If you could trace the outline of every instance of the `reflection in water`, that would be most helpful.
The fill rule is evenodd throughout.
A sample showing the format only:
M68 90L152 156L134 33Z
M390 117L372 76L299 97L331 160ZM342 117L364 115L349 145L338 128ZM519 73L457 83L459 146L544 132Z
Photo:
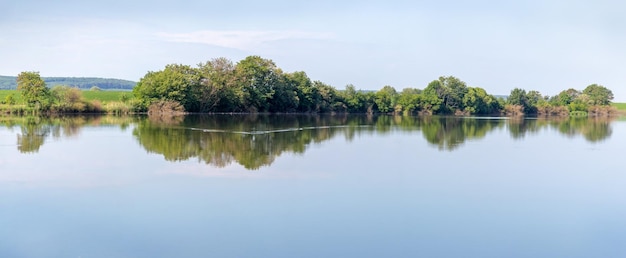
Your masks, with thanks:
M600 142L608 139L612 135L611 122L615 119L595 117L593 118L550 118L528 119L511 119L508 124L509 131L512 138L516 139L520 139L529 134L536 134L546 127L555 129L560 133L566 136L571 137L582 135L588 142Z
M162 154L167 161L182 161L196 158L200 161L218 167L224 167L235 161L248 169L255 169L272 164L276 157L284 153L304 153L309 145L322 142L342 134L349 142L361 134L386 134L394 131L421 132L426 141L441 150L452 151L463 145L468 140L481 139L496 128L507 128L512 138L521 139L545 129L553 129L568 137L582 135L588 142L599 142L607 139L612 135L611 120L604 118L515 119L493 118L425 117L337 115L331 116L309 115L225 115L193 116L155 117L76 116L68 117L0 117L0 125L11 128L19 126L21 131L17 136L18 150L23 153L37 153L47 138L73 137L79 134L82 127L89 126L118 126L123 130L134 124L133 134L141 146L151 153Z
M44 117L27 116L23 117L5 116L0 116L0 125L9 128L20 126L20 132L17 136L17 148L22 153L37 153L46 140L50 135L54 138L69 138L79 135L80 129L86 126L118 126L123 130L140 117L92 116L66 116Z

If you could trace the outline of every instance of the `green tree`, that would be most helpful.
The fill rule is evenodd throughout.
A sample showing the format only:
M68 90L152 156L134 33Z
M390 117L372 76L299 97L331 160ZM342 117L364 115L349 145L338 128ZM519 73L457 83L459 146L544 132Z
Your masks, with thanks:
M443 84L440 80L431 81L423 91L424 99L424 109L431 111L436 114L437 113L445 113L446 111L444 106L444 102L443 100L447 94L447 92Z
M464 96L463 100L463 104L465 108L465 111L471 114L480 114L482 115L487 114L491 114L495 113L501 109L500 105L496 98L492 95L489 95L484 89L477 87L469 87L467 92Z
M198 112L241 111L243 108L243 93L242 89L237 87L235 73L235 67L231 60L221 57L199 64L199 68L201 76L201 81L198 90L194 91L197 95L196 98L198 101Z
M396 104L397 99L397 95L398 95L395 89L391 86L385 86L375 94L375 98L374 100L376 104L379 111L383 113L391 112L394 111L394 108Z
M275 93L275 87L279 82L282 71L276 66L272 60L262 58L258 56L248 56L237 64L235 69L239 87L242 89L244 101L244 105L248 108L249 111L270 111L271 101Z
M44 81L40 76L38 72L21 72L17 78L17 88L21 93L23 99L29 106L36 107L40 109L48 109L51 104L51 94Z
M581 93L581 92L575 89L571 88L566 90L562 91L556 96L551 99L552 104L558 106L567 106L575 100Z
M457 78L452 76L445 77L443 76L436 80L431 82L424 90L424 94L428 103L436 113L452 113L458 110L464 110L463 99L468 90L468 88L464 82Z
M365 101L364 96L361 91L357 91L354 85L348 84L345 89L341 94L347 107L348 112L361 113L366 112Z
M444 99L444 103L449 109L453 111L459 109L457 110L461 110L464 108L463 103L463 99L465 95L468 91L468 88L464 82L457 78L452 76L446 77L440 77L439 79L442 83L447 93Z
M270 111L275 112L295 112L299 105L299 99L298 95L297 84L292 81L284 74L280 73L278 76L278 80L274 86L274 96L269 100L270 104Z
M589 98L589 102L587 102L591 105L610 105L614 97L612 91L603 86L597 84L593 84L588 86L584 89L582 93L587 95Z
M525 90L518 88L514 88L507 99L507 104L512 105L521 106L525 114L533 114L537 112L536 104L538 100L542 96L535 91L528 92L528 94Z
M338 98L338 94L337 90L333 87L320 81L314 81L313 86L319 94L319 100L315 110L318 112L343 111L347 108Z
M146 107L154 102L161 100L178 102L188 111L199 111L197 96L199 95L195 92L199 89L200 77L198 69L185 65L175 64L171 64L166 66L164 70L156 72L148 72L139 82L133 90L133 93L137 99L144 103Z
M405 88L399 93L398 97L397 104L402 110L406 114L411 114L421 109L421 104L423 100L420 90L412 88Z
M285 77L288 82L294 85L298 101L298 106L297 110L301 112L312 112L316 111L317 104L320 100L320 95L317 88L314 87L312 82L305 72L301 71L285 74Z
M51 94L54 99L54 109L58 109L58 111L85 111L86 106L84 102L81 90L77 88L61 85L56 85L51 90Z

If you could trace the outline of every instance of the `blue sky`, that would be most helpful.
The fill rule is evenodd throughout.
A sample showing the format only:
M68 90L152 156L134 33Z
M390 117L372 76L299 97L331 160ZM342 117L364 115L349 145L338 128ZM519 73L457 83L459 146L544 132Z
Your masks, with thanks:
M99 1L76 1L22 0L0 3L0 75L16 75L22 71L38 71L44 76L105 77L138 80L149 71L159 70L169 63L195 64L219 57L226 57L236 62L252 54L271 59L286 72L304 71L314 80L320 80L342 90L346 84L354 84L357 88L376 90L388 84L399 90L406 87L422 88L437 77L451 75L459 78L471 86L484 88L491 94L507 94L515 87L539 91L545 95L553 95L564 89L573 88L581 90L595 82L613 90L617 101L626 101L626 47L626 17L622 13L626 8L626 2L599 0L590 1L532 0L513 3L480 0L474 1L331 1L327 0L302 2L273 0L261 1L141 1L121 0Z

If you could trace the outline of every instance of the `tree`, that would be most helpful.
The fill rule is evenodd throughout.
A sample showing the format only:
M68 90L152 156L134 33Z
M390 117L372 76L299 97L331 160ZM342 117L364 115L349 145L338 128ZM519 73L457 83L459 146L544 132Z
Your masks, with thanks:
M180 103L188 111L196 111L200 108L197 106L198 102L196 98L198 95L195 91L199 89L200 79L198 70L186 65L175 64L171 64L166 66L164 70L156 72L148 72L139 82L133 90L135 97L141 101L147 106L159 100L172 101Z
M320 99L320 96L317 88L314 87L312 82L305 72L301 71L285 74L286 80L295 86L295 91L297 96L298 102L298 106L297 110L301 112L309 112L316 111L316 106Z
M405 114L410 114L421 109L422 97L420 93L420 90L412 88L405 88L399 93L397 103Z
M499 103L495 97L487 93L484 89L477 87L469 87L467 92L464 96L463 103L465 110L471 114L490 114L494 113L500 109Z
M443 85L446 90L446 94L444 99L444 103L449 109L453 111L458 109L461 110L464 108L463 103L463 99L465 95L468 91L468 88L464 82L457 78L452 76L446 77L440 77L439 79Z
M398 95L395 89L391 86L385 86L375 94L375 100L374 100L380 112L385 113L394 111L394 108L396 104L397 99L397 95Z
M457 78L452 76L445 77L443 76L437 80L433 81L424 89L424 93L431 106L433 111L437 111L439 113L452 113L458 110L463 110L463 99L468 90L468 88L464 82ZM441 100L436 102L435 97Z
M197 94L196 98L198 101L198 108L200 112L231 111L238 111L242 110L243 96L241 89L237 87L235 75L235 67L231 60L222 57L198 64L201 77L201 80L198 91L193 91Z
M38 72L21 72L17 78L17 88L21 93L24 100L29 106L36 107L40 109L46 109L50 107L51 101L50 92L42 78L40 76Z
M243 90L244 104L250 111L270 111L270 100L274 97L275 91L275 85L279 82L282 71L278 68L276 66L272 60L262 58L258 56L248 56L237 64L235 69L238 82L238 86Z
M343 109L346 108L344 103L338 102L337 103L338 93L335 88L320 81L314 81L313 86L319 94L319 100L316 107L315 111L319 112L340 111L344 111ZM343 110L337 110L341 109Z
M423 91L424 99L424 105L425 109L433 112L434 113L444 113L446 112L445 108L443 104L444 103L443 99L444 99L447 93L445 88L440 80L431 81Z
M575 100L581 93L581 92L575 89L571 88L566 90L562 91L556 96L552 99L551 98L551 102L555 105L560 106L567 106Z
M595 84L592 84L588 86L583 90L583 94L587 95L589 99L588 104L593 105L610 105L610 104L614 97L612 91L608 89L603 86Z

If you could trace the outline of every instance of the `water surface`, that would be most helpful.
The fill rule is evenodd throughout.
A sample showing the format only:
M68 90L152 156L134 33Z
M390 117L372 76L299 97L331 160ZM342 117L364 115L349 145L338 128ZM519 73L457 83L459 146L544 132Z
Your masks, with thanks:
M0 257L624 257L626 252L621 240L626 239L626 166L623 159L626 148L626 121L599 119L531 119L359 116L268 116L216 115L166 118L126 117L62 117L52 118L0 117L0 227Z

